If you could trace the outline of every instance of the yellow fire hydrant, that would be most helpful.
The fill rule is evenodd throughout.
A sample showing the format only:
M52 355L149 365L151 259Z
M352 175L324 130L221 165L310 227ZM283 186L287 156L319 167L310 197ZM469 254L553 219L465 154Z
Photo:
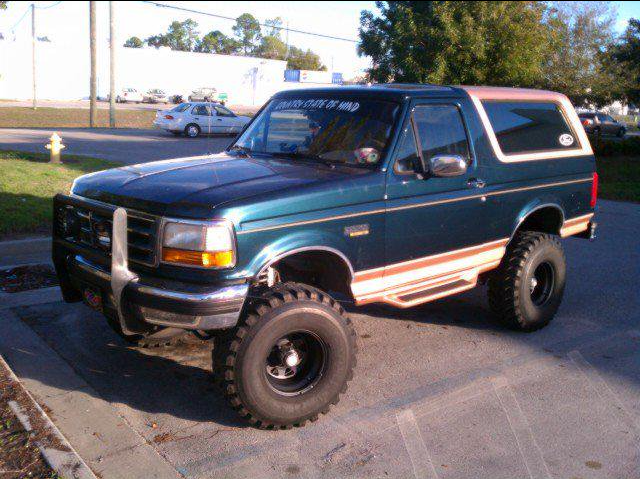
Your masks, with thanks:
M44 147L50 150L50 163L60 163L60 154L61 150L65 148L65 146L62 142L62 138L58 134L54 132L50 138L50 142Z

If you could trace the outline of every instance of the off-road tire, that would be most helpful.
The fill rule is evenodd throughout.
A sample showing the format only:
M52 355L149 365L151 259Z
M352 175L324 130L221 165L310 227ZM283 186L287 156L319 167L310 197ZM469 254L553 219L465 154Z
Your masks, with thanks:
M250 301L237 327L217 337L213 353L214 371L226 397L232 408L253 425L263 429L288 429L294 426L301 427L309 421L315 421L321 413L326 414L331 406L338 403L340 395L346 391L348 381L352 379L356 361L357 349L355 332L341 305L327 294L313 287L297 283L285 283L274 286ZM271 347L281 337L297 331L308 331L319 336L327 345L326 368L312 388L294 396L283 396L270 386L265 367L266 358Z
M184 330L176 328L159 328L144 334L140 334L130 335L123 332L118 318L107 314L107 321L110 327L121 337L128 343L134 346L144 348L157 348L173 346L180 344L188 332Z
M557 236L536 232L523 231L517 233L507 248L506 253L498 269L489 277L488 284L489 305L500 323L514 330L531 332L546 326L554 317L561 303L566 279L566 261L562 246ZM534 304L531 280L538 267L545 264L552 270L552 284L549 288L547 298L542 304Z

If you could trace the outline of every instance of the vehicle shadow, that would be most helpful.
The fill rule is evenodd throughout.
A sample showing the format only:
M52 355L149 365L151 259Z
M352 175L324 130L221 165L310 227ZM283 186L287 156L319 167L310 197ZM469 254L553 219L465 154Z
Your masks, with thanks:
M103 317L80 304L53 303L18 309L16 313L27 324L95 390L99 397L111 403L122 403L147 415L168 415L185 420L199 422L211 422L230 427L247 427L246 423L226 404L221 386L214 381L211 369L211 354L214 340L203 341L192 336L187 336L181 345L155 348L141 348L130 345L110 329ZM44 376L31 378L63 390L70 390L69 384L56 382L57 378L42 374Z

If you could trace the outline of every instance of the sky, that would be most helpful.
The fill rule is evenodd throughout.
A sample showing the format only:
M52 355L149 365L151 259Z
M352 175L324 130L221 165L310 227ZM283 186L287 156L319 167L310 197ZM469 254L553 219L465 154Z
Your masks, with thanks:
M245 12L252 13L260 22L279 16L291 28L357 40L360 14L362 10L377 11L374 1L342 1L338 2L308 1L299 2L289 1L219 1L213 2L191 1L163 1L159 2L191 9L209 12L234 18ZM171 21L192 18L198 22L201 35L215 29L231 35L234 22L190 13L186 13L158 7L138 1L122 2L115 1L118 43L123 43L129 36L137 36L143 39L154 34L165 33ZM47 36L51 40L76 45L88 44L88 2L54 1L36 1L36 28L38 36ZM290 32L289 37L290 44L306 49L310 49L319 54L323 62L331 71L342 72L347 79L360 74L371 64L369 58L357 56L356 43L325 39ZM22 37L30 35L30 15L22 16L29 8L30 2L9 0L7 11L0 11L0 31L7 37L11 36ZM617 30L622 33L630 17L640 17L640 1L613 2L617 6L618 14ZM108 2L99 0L97 12L98 40L108 42Z

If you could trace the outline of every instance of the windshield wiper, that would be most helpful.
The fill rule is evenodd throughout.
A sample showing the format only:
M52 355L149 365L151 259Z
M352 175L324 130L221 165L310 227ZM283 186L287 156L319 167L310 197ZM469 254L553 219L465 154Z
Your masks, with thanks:
M336 167L336 163L329 160L323 158L318 155L307 154L296 152L272 152L271 154L277 157L281 157L295 159L305 160L323 164L333 169Z

